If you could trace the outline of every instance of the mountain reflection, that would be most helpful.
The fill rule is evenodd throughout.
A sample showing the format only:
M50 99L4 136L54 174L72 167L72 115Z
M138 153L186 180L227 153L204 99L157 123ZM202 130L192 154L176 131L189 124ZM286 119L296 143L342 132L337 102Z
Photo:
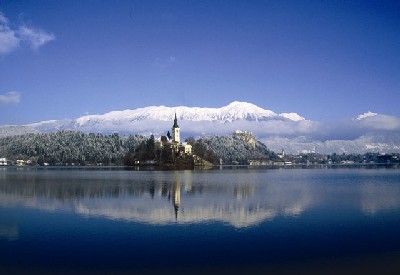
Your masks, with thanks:
M216 222L223 222L239 228L252 226L279 216L300 216L305 211L334 199L328 195L336 191L335 186L322 184L308 177L297 177L273 175L267 177L268 173L248 170L236 172L228 171L211 171L207 172L197 171L153 171L149 172L133 171L72 171L56 170L28 171L5 171L0 177L0 207L26 207L48 211L68 211L82 215L94 216L153 224ZM383 185L370 183L349 186L352 195L350 202L355 202L354 206L371 215L381 210L400 208L400 191L397 185Z

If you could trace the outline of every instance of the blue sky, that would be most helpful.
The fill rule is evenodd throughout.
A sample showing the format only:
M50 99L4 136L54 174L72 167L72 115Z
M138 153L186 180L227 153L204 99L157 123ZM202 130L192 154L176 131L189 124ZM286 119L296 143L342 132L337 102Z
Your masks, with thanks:
M341 120L369 111L396 116L400 116L400 2L396 1L96 1L13 1L2 0L0 4L0 125L29 123L52 119L74 118L87 114L100 114L114 110L133 109L150 105L220 107L235 100L246 101L276 112L296 112L307 119L319 121Z

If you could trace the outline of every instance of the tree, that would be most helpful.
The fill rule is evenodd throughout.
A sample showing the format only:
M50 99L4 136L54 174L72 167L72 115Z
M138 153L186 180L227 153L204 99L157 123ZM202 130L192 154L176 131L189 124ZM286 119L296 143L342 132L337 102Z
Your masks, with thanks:
M131 166L135 165L135 160L134 156L132 152L128 152L124 157L123 164L126 166Z

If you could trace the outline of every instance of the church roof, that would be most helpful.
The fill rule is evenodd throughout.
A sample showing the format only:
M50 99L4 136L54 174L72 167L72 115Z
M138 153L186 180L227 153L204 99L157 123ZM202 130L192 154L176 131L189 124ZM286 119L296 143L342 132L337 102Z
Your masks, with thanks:
M175 112L175 116L173 128L179 128L177 121L177 116Z

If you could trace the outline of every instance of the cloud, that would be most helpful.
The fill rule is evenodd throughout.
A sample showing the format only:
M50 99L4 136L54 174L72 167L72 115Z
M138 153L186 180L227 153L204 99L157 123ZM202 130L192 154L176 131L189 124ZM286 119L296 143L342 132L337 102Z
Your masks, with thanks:
M26 26L21 26L18 31L17 33L21 40L29 44L31 48L31 49L36 50L40 47L49 42L55 39L55 38L54 34L45 32L45 31L38 29L30 28Z
M19 46L20 40L16 35L15 31L14 31L9 27L8 23L8 19L0 12L0 55L2 54L6 54L14 50Z
M12 91L14 92L9 92L3 95L0 95L0 104L18 104L20 101L20 93L18 92Z
M267 135L257 135L269 148L275 151L279 151L283 147L287 153L312 152L325 153L329 154L334 152L339 153L345 153L388 152L386 153L400 152L400 117L379 114L370 112L358 116L356 119L325 123L315 123L313 127L308 128L310 131L305 131L307 128L302 127L303 131L296 131L294 135L290 135L290 132L285 130L285 127L277 127L276 134L268 134L265 129L259 129Z
M0 11L0 55L4 55L9 53L17 49L22 43L27 45L33 50L38 50L42 46L47 43L55 39L55 35L47 32L41 29L26 26L26 25L19 26L16 30L12 29L7 18Z
M395 130L399 131L400 129L400 118L398 117L386 115L376 114L373 116L366 117L360 120L360 125L364 128L378 130Z
M312 137L321 141L334 139L337 140L353 140L361 136L368 134L374 134L374 135L394 133L400 133L400 117L378 114L373 114L375 115L365 116L360 119L347 120L335 122L327 123L316 132Z

